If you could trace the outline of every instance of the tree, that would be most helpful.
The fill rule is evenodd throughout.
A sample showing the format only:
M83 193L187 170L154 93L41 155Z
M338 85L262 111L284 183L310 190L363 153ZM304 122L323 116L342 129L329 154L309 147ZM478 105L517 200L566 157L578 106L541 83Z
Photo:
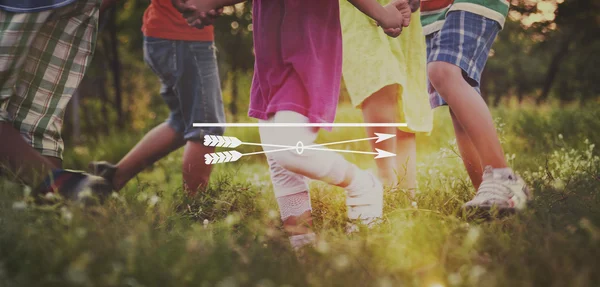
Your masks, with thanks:
M247 2L231 7L226 7L223 15L215 22L215 39L217 48L219 52L218 58L222 84L231 83L231 99L229 105L229 109L235 120L239 114L238 105L240 101L239 95L240 93L239 89L240 77L249 73L253 69L254 61L252 34L252 24L251 3Z

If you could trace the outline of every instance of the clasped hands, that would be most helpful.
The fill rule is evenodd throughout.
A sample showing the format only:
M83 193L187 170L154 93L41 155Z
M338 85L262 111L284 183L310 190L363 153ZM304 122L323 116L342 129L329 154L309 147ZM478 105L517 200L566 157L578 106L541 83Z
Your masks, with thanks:
M222 14L224 6L235 4L244 1L228 0L171 0L173 5L182 15L185 18L189 25L198 28L202 28L213 24L217 17ZM401 33L403 28L410 24L411 13L415 11L419 8L420 0L394 0L384 6L386 13L377 19L375 19L389 37L398 37Z

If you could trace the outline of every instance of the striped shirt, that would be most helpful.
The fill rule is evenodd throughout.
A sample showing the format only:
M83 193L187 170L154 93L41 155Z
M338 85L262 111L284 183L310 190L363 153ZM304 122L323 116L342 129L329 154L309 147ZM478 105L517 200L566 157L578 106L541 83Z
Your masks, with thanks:
M10 12L19 13L24 13L39 12L53 9L65 6L72 3L77 0L0 0L0 9Z
M509 2L506 0L421 0L421 22L423 26L423 31L425 35L433 33L440 30L443 25L446 15L449 11L458 10L466 11L480 15L493 20L499 23L501 27L503 27L509 8Z

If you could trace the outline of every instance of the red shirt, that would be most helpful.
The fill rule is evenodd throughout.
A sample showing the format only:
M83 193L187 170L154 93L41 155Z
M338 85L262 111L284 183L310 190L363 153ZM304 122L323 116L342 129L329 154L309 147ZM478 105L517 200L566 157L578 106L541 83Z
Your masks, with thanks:
M208 26L202 29L199 29L189 26L183 17L173 6L170 0L152 0L151 3L144 13L143 20L142 31L145 36L172 40L195 41L214 41L214 35L213 26Z
M421 12L433 11L445 8L452 4L454 0L421 0L420 6L421 10Z

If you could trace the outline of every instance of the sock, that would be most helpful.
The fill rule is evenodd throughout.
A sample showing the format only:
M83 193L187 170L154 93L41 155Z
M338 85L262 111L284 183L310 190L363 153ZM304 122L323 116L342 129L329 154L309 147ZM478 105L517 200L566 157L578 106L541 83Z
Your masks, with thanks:
M373 187L373 180L371 176L367 171L359 169L357 166L353 166L354 174L353 178L350 183L345 189L350 194L359 194Z
M290 243L294 250L297 250L307 245L312 244L316 241L316 234L314 233L308 233L306 234L294 235L289 237Z
M514 173L512 169L508 167L504 168L493 168L493 170L494 174L498 174L503 178L513 179L514 177Z
M281 218L284 222L288 218L293 216L296 217L301 215L307 211L312 211L309 192L308 191L304 191L299 193L283 196L277 198L278 205L280 210Z

